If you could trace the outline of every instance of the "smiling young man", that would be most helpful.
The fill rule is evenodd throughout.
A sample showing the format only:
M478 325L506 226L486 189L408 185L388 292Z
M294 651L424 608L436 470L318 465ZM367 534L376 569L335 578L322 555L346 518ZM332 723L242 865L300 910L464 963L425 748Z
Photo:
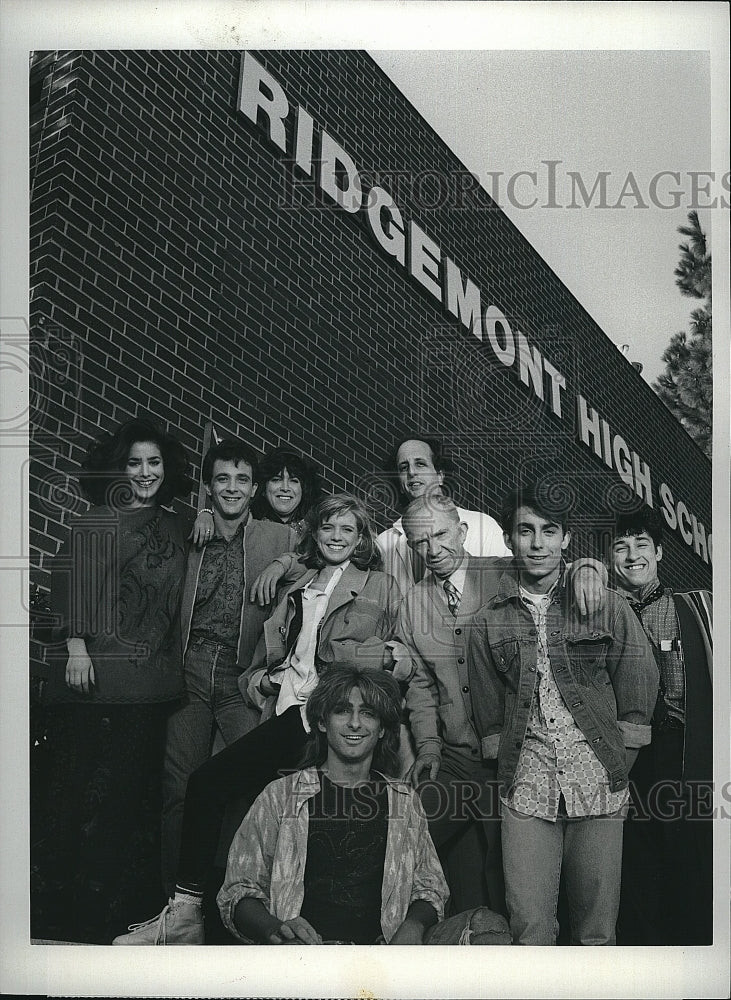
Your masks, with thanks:
M317 737L316 766L297 771L269 784L257 799L235 835L229 855L225 882L217 898L224 924L242 941L278 945L315 945L324 943L387 944L457 943L472 932L486 931L470 943L507 943L506 927L500 917L485 911L462 914L440 924L448 892L418 798L407 785L390 777L397 765L401 698L398 683L387 673L333 665L309 699L306 716Z
M712 743L713 721L712 680L712 599L709 591L675 592L661 585L657 572L663 556L661 520L652 510L645 508L617 518L608 544L608 559L615 587L628 599L651 643L660 670L661 686L652 721L652 743L641 750L631 776L632 806L625 831L622 894L619 923L619 943L634 945L699 945L712 943Z
M564 584L564 554L571 542L565 512L555 509L534 483L511 491L503 505L502 520L506 541L513 552L513 562L500 579L497 593L478 614L470 637L469 672L475 723L485 759L497 759L502 819L502 847L507 905L514 944L551 945L556 943L558 890L562 872L566 878L573 944L614 945L620 890L623 820L628 798L628 774L639 748L650 742L650 722L658 688L658 673L651 649L635 616L623 598L608 591L603 610L582 619Z
M184 703L169 717L163 778L163 878L167 895L171 895L179 855L184 798L188 779L210 756L217 729L228 746L257 725L259 714L246 704L237 684L240 674L249 666L268 611L245 599L245 589L270 561L293 547L297 535L285 525L251 519L249 506L257 491L257 456L255 450L240 440L226 439L210 448L203 460L202 477L212 507L215 535L202 550L190 547L181 607L186 695Z
M407 542L425 566L425 577L406 593L400 609L397 636L407 651L411 665L406 700L417 756L411 775L414 786L418 787L430 824L430 832L446 868L453 900L458 909L487 902L493 910L503 911L505 903L499 847L499 828L494 800L494 769L482 760L480 741L475 729L467 661L468 638L476 614L496 593L502 572L511 564L509 558L477 558L466 551L467 527L454 503L433 489L411 502L402 519ZM586 608L586 600L601 602L601 564L591 561L571 567L577 602ZM542 573L545 568L541 563L536 571Z

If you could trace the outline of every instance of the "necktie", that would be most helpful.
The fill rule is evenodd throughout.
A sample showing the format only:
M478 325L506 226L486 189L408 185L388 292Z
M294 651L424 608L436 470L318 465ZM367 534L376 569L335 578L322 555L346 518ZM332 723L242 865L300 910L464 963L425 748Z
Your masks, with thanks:
M409 548L408 550L410 554L412 571L414 583L420 582L424 578L425 565L423 557L413 548Z
M453 616L457 615L459 609L460 599L459 593L451 580L448 579L444 581L443 586L446 596L449 609Z

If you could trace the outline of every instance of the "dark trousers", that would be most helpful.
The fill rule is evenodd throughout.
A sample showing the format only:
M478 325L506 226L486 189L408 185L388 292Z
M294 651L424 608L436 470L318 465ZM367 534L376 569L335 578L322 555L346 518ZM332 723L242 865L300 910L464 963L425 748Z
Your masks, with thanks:
M110 886L119 880L122 862L139 821L140 811L147 786L160 776L166 705L107 705L74 703L57 706L49 710L47 733L50 763L42 829L32 831L34 843L38 844L44 857L53 861L63 880L82 872L90 879Z
M160 890L153 882L159 863L159 786L167 705L107 705L78 702L48 708L43 773L33 777L44 786L33 790L37 804L31 823L31 925L34 936L107 943L128 925L142 905L158 905Z
M180 887L202 891L212 869L227 805L243 797L250 803L282 771L294 769L299 765L302 754L310 739L303 726L299 706L293 706L279 716L275 716L255 728L238 740L212 757L192 774L188 781L184 807L181 847L177 883Z
M652 743L641 750L630 775L632 804L625 824L621 898L618 925L618 943L626 945L699 945L712 943L712 820L703 812L710 813L710 796L698 799L691 786L681 785L683 738L683 729L657 730L653 728Z
M429 831L443 866L450 890L450 910L455 913L478 906L486 905L496 912L506 914L504 883L500 842L499 799L494 771L481 761L469 762L445 748L436 781L422 781L418 790L429 824Z

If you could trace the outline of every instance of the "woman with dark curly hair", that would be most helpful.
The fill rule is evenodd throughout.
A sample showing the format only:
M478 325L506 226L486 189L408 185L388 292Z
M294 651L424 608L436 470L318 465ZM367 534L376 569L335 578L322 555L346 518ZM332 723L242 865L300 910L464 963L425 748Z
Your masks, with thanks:
M322 496L321 480L316 464L287 446L282 446L268 451L258 465L257 474L258 491L251 505L251 514L256 519L288 524L301 536L304 532L306 515ZM213 516L208 508L199 513L194 526L192 538L197 545L203 545L214 536Z
M175 895L159 916L131 929L132 933L116 938L115 944L164 944L203 943L202 893L214 859L226 804L245 795L250 802L283 769L296 767L311 738L305 708L321 674L336 663L380 670L393 668L390 641L397 611L398 591L391 578L380 570L381 560L367 510L355 496L340 494L323 498L308 514L305 533L297 549L307 572L286 590L268 621L250 667L239 679L251 702L262 709L262 723L206 762L189 778L185 800L182 840Z
M183 691L179 606L185 567L187 523L167 505L174 496L188 495L193 484L186 476L188 457L182 445L147 419L131 419L97 441L89 449L78 480L93 506L73 520L68 538L52 566L51 603L56 618L50 659L51 673L43 694L48 707L48 743L51 759L42 843L36 844L48 885L55 888L51 905L68 931L75 916L88 925L95 924L100 940L110 939L102 924L118 889L147 785L157 777L161 764L166 712ZM95 792L97 797L91 817L87 813Z
M279 447L265 453L258 470L259 492L252 505L252 514L256 519L278 521L289 524L301 535L304 531L306 515L321 498L322 488L319 473L313 462L288 447Z

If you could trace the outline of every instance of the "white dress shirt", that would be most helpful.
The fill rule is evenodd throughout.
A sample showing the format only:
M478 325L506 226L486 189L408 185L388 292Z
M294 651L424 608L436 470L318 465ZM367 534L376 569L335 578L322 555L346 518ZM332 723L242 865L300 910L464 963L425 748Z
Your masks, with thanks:
M349 560L336 568L324 591L313 588L311 580L302 590L302 626L297 640L284 665L283 677L275 709L276 715L280 715L293 705L299 705L304 728L309 734L310 730L306 717L306 704L309 696L318 684L318 676L315 664L318 630L321 623L325 617L331 595L349 563Z

